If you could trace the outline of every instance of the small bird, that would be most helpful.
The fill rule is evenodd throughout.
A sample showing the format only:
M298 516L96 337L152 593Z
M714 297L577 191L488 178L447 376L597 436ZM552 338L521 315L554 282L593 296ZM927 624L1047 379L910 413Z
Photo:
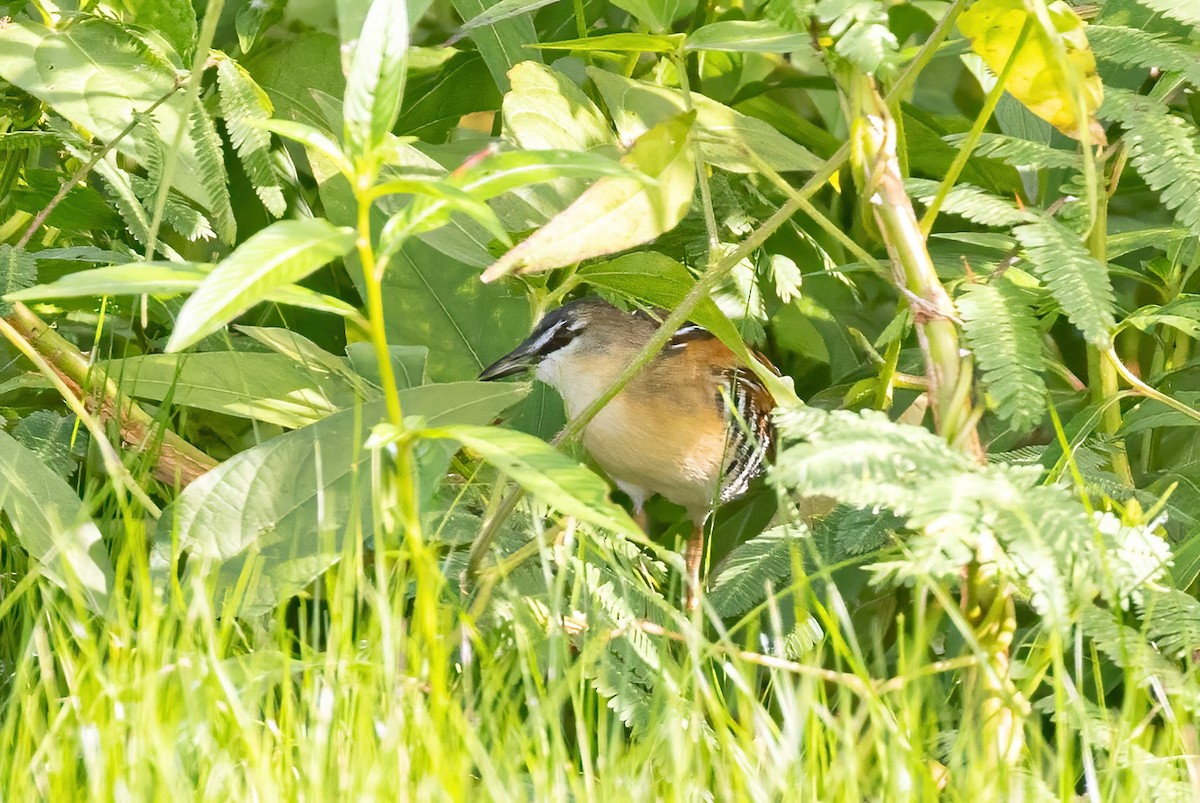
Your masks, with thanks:
M582 444L596 462L632 501L635 515L645 529L644 502L655 493L684 507L694 526L686 548L688 611L697 607L704 547L704 522L715 507L744 493L751 481L762 471L774 439L769 414L774 405L770 394L715 335L694 324L679 329L665 348L649 363L586 425ZM536 377L554 388L563 399L569 416L575 418L609 388L660 327L657 321L644 312L625 313L598 297L584 297L546 314L526 340L481 372L481 381L502 379L534 368Z

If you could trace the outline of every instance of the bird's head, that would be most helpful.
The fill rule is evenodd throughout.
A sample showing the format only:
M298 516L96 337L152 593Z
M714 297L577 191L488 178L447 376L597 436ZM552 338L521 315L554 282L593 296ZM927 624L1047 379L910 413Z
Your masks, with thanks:
M567 304L546 314L528 337L514 349L484 369L478 377L484 381L497 380L533 370L538 379L558 388L570 365L587 356L612 351L617 344L629 341L634 331L649 325L652 332L654 325L619 310L598 297L587 297Z

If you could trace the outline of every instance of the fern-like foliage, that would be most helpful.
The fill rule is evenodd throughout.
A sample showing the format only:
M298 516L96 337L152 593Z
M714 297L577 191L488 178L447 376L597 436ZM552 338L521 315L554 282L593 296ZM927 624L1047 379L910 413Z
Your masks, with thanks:
M66 479L72 474L76 465L72 454L83 454L86 449L87 432L77 428L75 417L62 416L50 411L40 410L32 413L17 423L12 432L13 437L27 449L37 455L48 468Z
M1046 217L1015 227L1012 232L1022 246L1025 256L1073 325L1080 330L1089 342L1101 346L1106 345L1114 325L1115 297L1106 266L1093 257L1084 246L1075 232L1056 220Z
M12 309L12 303L3 300L5 295L32 286L37 280L36 259L23 249L17 249L7 244L0 244L0 315L7 315Z
M898 583L938 581L955 584L963 568L987 545L998 572L1022 586L1032 607L1052 626L1063 626L1074 618L1080 606L1100 595L1110 604L1125 604L1161 575L1165 545L1145 527L1127 527L1109 516L1094 520L1070 489L1037 484L1042 470L1001 464L979 465L925 429L895 424L878 412L827 412L810 407L780 410L775 421L783 443L769 478L779 489L805 495L823 495L860 508L893 511L913 530L900 557L872 565L877 581Z
M1165 35L1122 26L1089 25L1086 30L1089 42L1098 57L1120 65L1160 69L1166 71L1179 71L1193 86L1200 86L1200 50Z
M777 526L741 544L730 553L717 570L709 600L719 615L726 617L740 615L763 600L768 587L791 574L794 562L800 559L797 552L801 547L799 540L808 535L808 529L800 524Z
M130 187L140 200L144 209L153 208L159 191L165 180L164 169L165 147L149 119L142 115L143 145L142 166L146 173L145 177L131 174L129 178ZM167 194L163 211L163 219L171 228L190 241L213 239L214 234L210 221L190 204L180 192L170 189Z
M1200 602L1190 594L1174 589L1145 593L1138 607L1149 636L1160 650L1171 658L1195 662L1196 651L1200 649Z
M1120 622L1111 611L1094 606L1087 606L1082 612L1081 620L1084 632L1096 647L1117 665L1123 668L1132 685L1146 689L1160 689L1168 695L1173 703L1183 705L1186 710L1194 713L1200 709L1200 691L1194 678L1184 674L1175 663L1164 655L1136 629Z
M1169 18L1194 26L1200 26L1200 6L1193 0L1137 0L1140 4Z
M1017 208L1015 204L970 184L958 184L951 189L944 200L941 211L958 215L981 225L1006 227L1033 220L1033 214ZM922 179L910 179L905 182L906 190L923 204L928 205L936 195L940 182Z
M996 159L1016 167L1047 168L1069 168L1076 167L1081 163L1078 155L1072 152L1058 149L1045 144L1017 137L993 133L983 133L979 138L973 152L974 156ZM946 135L943 139L952 146L959 147L968 137L968 133Z
M226 57L217 60L218 97L227 132L245 171L263 205L272 216L281 217L287 209L280 184L271 163L271 140L270 133L253 122L269 119L273 110L269 98L238 63Z
M1045 412L1046 387L1042 375L1042 351L1037 320L1025 293L1003 276L987 284L977 283L967 284L956 303L964 324L964 334L983 373L983 379L998 415L1018 430L1025 431L1039 423Z
M196 154L200 167L198 179L208 195L208 208L204 211L212 218L214 231L222 241L231 244L236 241L236 224L228 188L228 178L225 168L221 143L212 119L201 104L194 104L191 113L191 134L196 144Z
M1148 185L1160 194L1163 204L1174 212L1177 221L1200 237L1200 144L1192 127L1170 112L1168 107L1157 100L1123 90L1107 89L1101 116L1120 122L1126 130L1125 139L1128 145L1131 163Z

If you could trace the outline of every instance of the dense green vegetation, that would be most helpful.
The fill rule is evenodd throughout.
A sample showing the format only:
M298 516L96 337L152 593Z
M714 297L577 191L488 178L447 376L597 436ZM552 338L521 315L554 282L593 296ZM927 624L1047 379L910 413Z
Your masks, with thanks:
M616 0L292 0L33 0L0 22L0 767L6 799L925 799L1195 799L1199 797L1200 354L1200 8L1191 0L896 0ZM663 337L692 320L724 341L774 393L778 441L767 477L712 517L702 608L685 614L679 545L691 528L680 509L656 499L645 534L576 442L587 420L566 421L558 396L537 383L479 383L478 371L520 341L543 312L588 293L664 316Z

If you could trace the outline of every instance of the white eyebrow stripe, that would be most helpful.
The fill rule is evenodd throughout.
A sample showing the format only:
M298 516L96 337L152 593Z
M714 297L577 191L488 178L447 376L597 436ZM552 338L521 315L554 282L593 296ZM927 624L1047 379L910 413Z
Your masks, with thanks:
M529 349L530 353L540 353L543 348L552 340L558 331L567 323L567 319L562 319L546 330L531 343Z

